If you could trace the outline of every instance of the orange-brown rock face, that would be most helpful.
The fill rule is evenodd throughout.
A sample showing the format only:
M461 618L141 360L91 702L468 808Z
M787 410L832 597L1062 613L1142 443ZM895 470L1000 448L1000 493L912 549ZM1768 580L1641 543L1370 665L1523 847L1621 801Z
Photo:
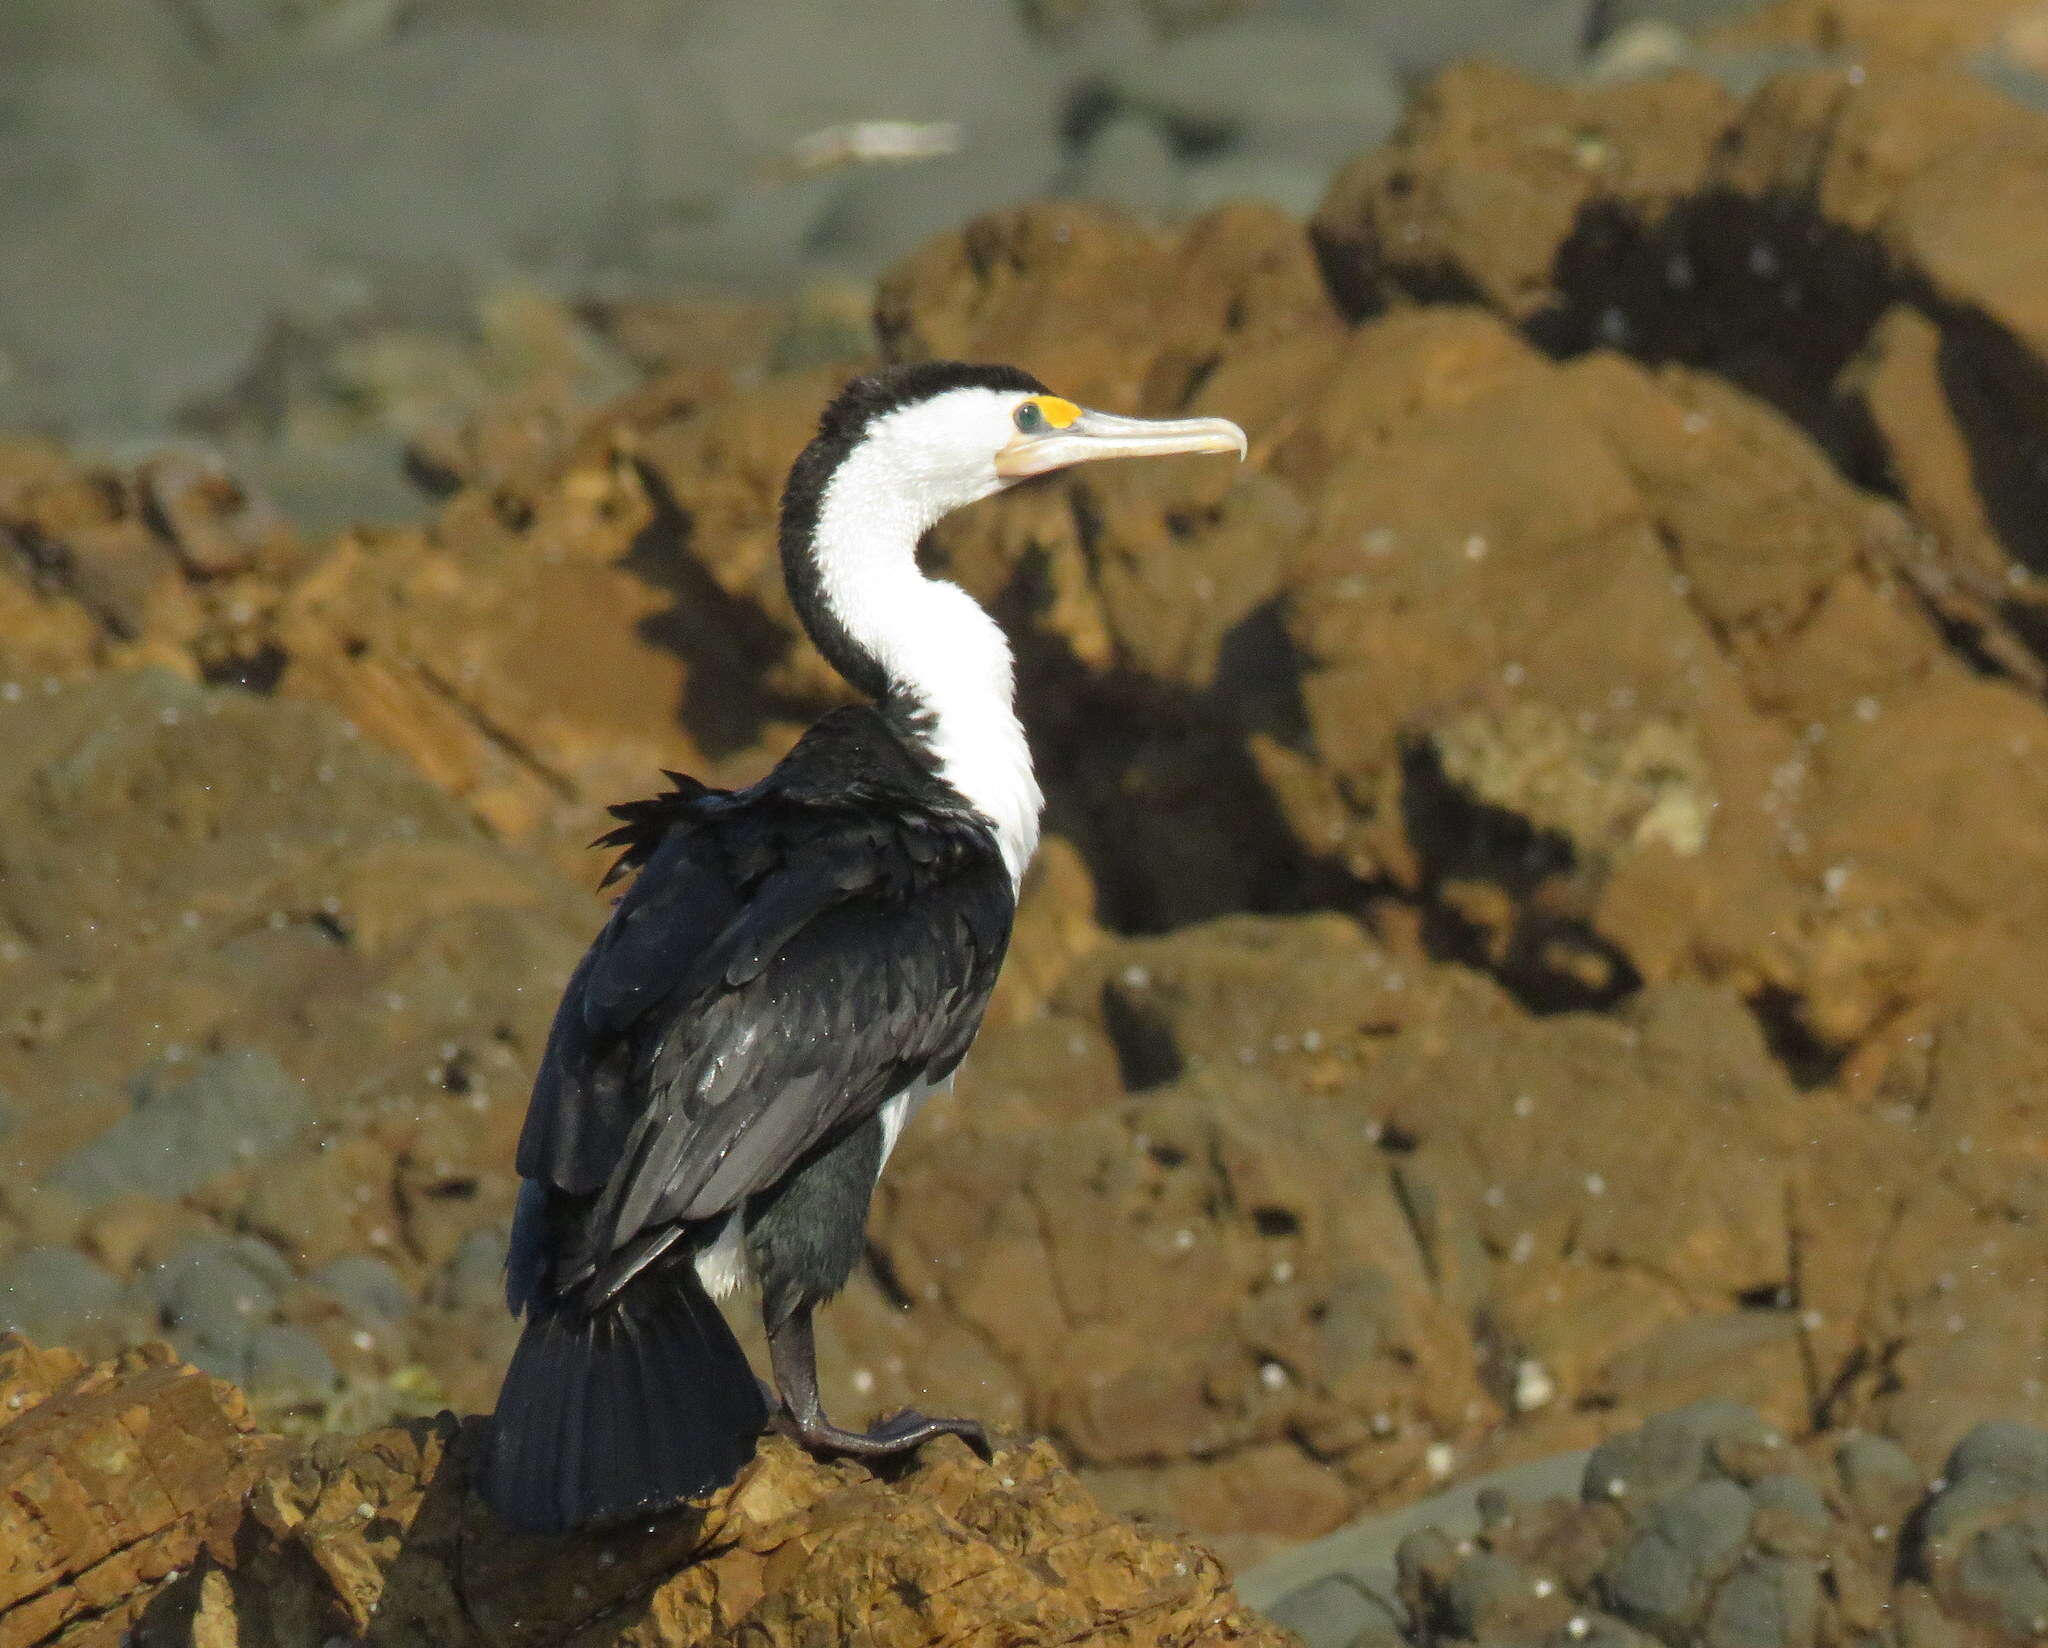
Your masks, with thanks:
M1240 1609L1213 1555L1105 1514L1043 1444L1007 1447L990 1464L947 1442L887 1482L851 1465L823 1465L776 1439L726 1492L647 1524L561 1539L513 1536L466 1489L479 1429L452 1417L293 1447L254 1432L237 1392L151 1347L95 1369L13 1338L0 1341L0 1641L12 1645L290 1648L336 1638L402 1645L634 1645L803 1644L826 1638L908 1648L950 1640L1161 1648L1233 1643L1280 1648L1289 1638Z
M91 1369L63 1351L41 1352L17 1337L0 1338L0 1622L0 1642L14 1644L119 1642L165 1583L205 1556L230 1557L243 1495L274 1449L271 1440L258 1435L237 1392L178 1361L157 1344Z

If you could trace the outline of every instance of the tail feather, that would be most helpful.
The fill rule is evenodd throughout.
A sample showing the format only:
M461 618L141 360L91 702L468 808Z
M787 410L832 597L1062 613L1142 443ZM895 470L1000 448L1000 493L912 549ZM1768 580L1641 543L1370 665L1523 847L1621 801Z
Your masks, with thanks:
M768 1413L745 1353L687 1262L644 1274L594 1313L565 1306L532 1306L500 1394L480 1477L482 1494L505 1521L529 1532L557 1532L668 1505L707 1493L729 1482L751 1456Z

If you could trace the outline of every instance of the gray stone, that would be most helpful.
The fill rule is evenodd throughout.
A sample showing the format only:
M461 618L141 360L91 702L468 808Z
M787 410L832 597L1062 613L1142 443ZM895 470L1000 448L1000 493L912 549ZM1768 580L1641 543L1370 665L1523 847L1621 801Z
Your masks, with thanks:
M1487 55L1532 73L1559 75L1576 69L1589 39L1593 0L1460 0L1456 3L1418 4L1413 0L1287 0L1286 12L1319 20L1342 20L1357 28L1402 76L1413 79L1428 76L1455 59Z
M1060 172L1059 87L1052 59L1035 44L1009 0L873 0L855 9L831 0L710 0L693 24L698 56L721 82L748 88L744 130L774 154L800 136L851 121L883 119L958 125L958 148L945 156L901 163L852 165L835 174L829 206L808 238L807 252L833 269L860 276L875 274L932 235L983 212L1043 196ZM787 43L794 38L807 42L800 61L792 62Z
M330 266L390 286L404 270L452 268L475 280L521 270L570 282L630 258L637 205L628 160L633 148L625 95L628 52L617 43L576 34L558 36L479 27L422 29L267 80L221 115L219 130L259 196Z
M47 1246L31 1247L0 1261L0 1330L17 1331L44 1345L67 1343L80 1328L99 1321L116 1310L124 1292L118 1280L88 1258L69 1247Z
M463 1237L444 1269L442 1281L442 1302L455 1311L498 1307L503 1299L506 1241L503 1233L494 1228L473 1231Z
M1971 71L1987 84L2024 107L2048 113L2048 77L1996 50L1978 54L1967 64Z
M2048 1432L2012 1420L1989 1420L1974 1426L1953 1448L1943 1473L1951 1487L1980 1482L2011 1496L2048 1494Z
M1905 1554L1942 1589L1963 1592L1999 1614L2016 1634L2029 1634L2034 1618L2048 1618L2048 1434L2019 1422L1996 1420L1979 1423L1957 1444L1945 1466L1941 1484L1913 1525L1915 1541Z
M1538 0L1463 54L1497 59L1529 74L1562 77L1578 70L1585 57L1592 0Z
M166 85L182 84L199 71L199 60L186 31L162 0L8 0L0 9L0 86L28 84L52 68L104 67Z
M1398 79L1366 34L1342 21L1261 17L1185 36L1147 58L1128 63L1112 85L1117 98L1164 124L1191 156L1223 150L1284 159L1326 171L1386 139L1400 118L1404 101Z
M1697 1611L1705 1595L1699 1570L1688 1554L1666 1540L1646 1531L1630 1542L1608 1566L1603 1575L1603 1589L1609 1604L1619 1616L1659 1636L1684 1629Z
M1639 1631L1622 1621L1604 1613L1589 1612L1579 1616L1585 1619L1587 1628L1583 1636L1565 1635L1561 1641L1553 1636L1550 1648L1564 1648L1565 1643L1574 1648L1657 1648L1659 1639Z
M404 471L406 439L395 433L382 431L310 444L279 439L231 442L226 453L232 473L274 503L305 535L320 535L358 524L399 525L422 521L433 515L437 503L410 480Z
M1689 1628L1698 1618L1712 1583L1731 1569L1743 1550L1752 1517L1750 1497L1737 1485L1717 1476L1692 1485L1653 1505L1641 1531L1611 1560L1603 1574L1603 1586L1612 1609L1622 1618L1658 1636L1668 1638Z
M1741 1551L1747 1538L1754 1508L1750 1495L1737 1485L1723 1478L1710 1478L1673 1496L1655 1508L1649 1522L1654 1531L1688 1556L1710 1579L1726 1572Z
M398 1272L386 1260L368 1255L349 1255L336 1259L306 1278L310 1284L331 1294L355 1321L367 1327L384 1327L403 1319L413 1307L411 1292Z
M2035 1514L1986 1528L1967 1541L1954 1574L1955 1588L1980 1610L1995 1614L2010 1639L2039 1639L2044 1633L2042 1621L2048 1620L2048 1515Z
M239 1163L262 1159L287 1143L312 1117L303 1085L289 1077L266 1050L242 1049L210 1057L192 1065L164 1062L149 1067L131 1085L132 1112L53 1167L48 1179L92 1208L130 1191L176 1198Z
M1248 1606L1261 1609L1329 1574L1343 1575L1375 1595L1392 1596L1402 1581L1401 1563L1443 1563L1446 1576L1456 1555L1451 1540L1478 1532L1481 1522L1477 1500L1497 1492L1515 1500L1540 1500L1569 1494L1584 1472L1586 1455L1575 1453L1526 1462L1477 1478L1400 1509L1369 1517L1287 1551L1237 1576L1237 1591ZM1355 1290L1371 1298L1374 1289Z
M1689 67L1718 81L1731 95L1739 99L1749 97L1771 79L1784 74L1809 71L1838 65L1845 59L1816 48L1789 45L1734 49L1695 50L1686 61Z
M1261 200L1304 219L1315 211L1327 190L1330 172L1321 167L1261 154L1228 153L1187 167L1183 174L1183 190L1189 212L1202 212L1235 200Z
M1904 1450L1889 1438L1858 1434L1843 1441L1833 1455L1846 1498L1866 1522L1896 1531L1924 1490L1922 1476Z
M1821 1606L1820 1582L1813 1563L1800 1559L1760 1556L1745 1561L1716 1591L1701 1636L1702 1648L1809 1648L1817 1636Z
M252 1335L246 1352L244 1380L250 1393L261 1396L318 1396L334 1390L339 1378L331 1359L319 1343L301 1329L280 1324L262 1326Z
M244 68L263 68L293 57L358 49L393 33L408 10L407 0L272 0L182 0L176 8L196 45L214 58Z
M1667 24L1692 34L1761 9L1766 0L1597 0L1588 21L1588 37L1595 42L1603 41L1630 24L1647 21Z
M1298 1634L1307 1648L1403 1648L1405 1641L1398 1611L1384 1599L1346 1575L1332 1574L1314 1580L1270 1605L1265 1611L1270 1620Z
M1473 1641L1498 1637L1527 1604L1532 1593L1532 1576L1518 1563L1496 1553L1479 1550L1459 1563L1445 1592L1446 1611L1452 1631L1458 1638Z
M1170 141L1155 122L1142 114L1126 113L1115 117L1094 134L1077 165L1061 185L1061 193L1075 198L1107 201L1156 217L1169 217L1184 209L1187 190Z
M209 1239L190 1243L140 1280L141 1289L157 1308L161 1325L182 1356L207 1372L239 1382L246 1381L249 1349L260 1329L268 1325L277 1302L276 1272L259 1256L260 1244L243 1240Z
M1696 48L1686 33L1669 24L1647 20L1632 22L1605 37L1589 55L1584 72L1586 78L1596 83L1617 83L1664 74L1691 62Z
M272 317L312 288L315 277L306 251L216 144L196 130L163 88L137 72L91 67L48 72L0 105L0 148L8 159L0 184L0 422L108 435L159 429L192 404L221 391L247 364Z
M1846 60L1840 55L1813 47L1788 44L1735 48L1703 47L1672 24L1649 19L1630 21L1603 40L1589 56L1585 69L1586 78L1599 83L1617 83L1657 76L1682 67L1718 80L1734 97L1746 98L1774 76L1837 66Z
M1706 1398L1648 1420L1639 1430L1608 1439L1593 1451L1587 1461L1580 1492L1586 1503L1612 1498L1626 1505L1654 1501L1696 1482L1710 1467L1709 1449L1712 1442L1764 1443L1774 1434L1753 1409L1724 1398Z
M1756 1509L1778 1511L1818 1530L1826 1530L1831 1520L1828 1506L1818 1489L1804 1478L1786 1472L1762 1477L1749 1486L1748 1494Z

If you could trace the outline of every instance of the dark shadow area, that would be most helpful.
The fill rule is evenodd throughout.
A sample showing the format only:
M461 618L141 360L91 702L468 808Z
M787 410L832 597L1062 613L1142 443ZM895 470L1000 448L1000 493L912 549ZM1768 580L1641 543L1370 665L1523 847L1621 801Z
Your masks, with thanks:
M1824 1047L1799 1018L1800 997L1779 987L1770 986L1749 999L1748 1004L1764 1036L1767 1046L1798 1088L1805 1092L1831 1084L1837 1077L1845 1052Z
M1945 395L1970 450L1973 482L1994 531L2011 558L2035 577L2048 578L2048 367L1983 316L1944 316L1938 367ZM2028 634L2037 652L2048 642L2048 617L2037 606L2007 610Z
M1102 923L1124 933L1155 933L1232 912L1285 913L1355 901L1355 882L1304 853L1247 750L1246 736L1261 731L1298 747L1306 738L1297 663L1274 605L1250 613L1224 639L1216 689L1198 693L1129 672L1093 672L1039 619L1052 600L1042 562L1027 558L992 607L1016 646L1019 703L1047 797L1045 827L1074 841L1096 882Z
M1617 201L1596 202L1586 209L1559 253L1552 277L1562 300L1528 321L1530 339L1559 359L1609 347L1651 365L1672 362L1716 374L1771 405L1805 429L1858 485L1882 488L1887 478L1870 470L1871 450L1857 413L1837 392L1836 381L1887 308L1901 295L1887 258L1872 238L1830 225L1802 203L1762 201L1720 190L1680 203L1653 229Z
M1167 1020L1112 981L1103 988L1101 1001L1104 1025L1115 1051L1123 1088L1133 1093L1171 1084L1184 1074L1184 1063Z
M208 662L202 670L202 678L208 685L234 687L264 695L274 692L289 663L289 655L275 640L267 640L253 651Z
M1535 1014L1609 1009L1641 987L1641 978L1628 956L1576 912L1586 901L1583 884L1598 868L1582 865L1568 839L1471 795L1444 772L1434 747L1416 738L1402 751L1402 805L1405 833L1422 860L1422 938L1432 957L1487 972ZM1445 894L1452 883L1481 883L1501 890L1507 906L1501 924L1476 922Z
M1807 432L1853 484L1903 501L1903 491L1866 405L1845 374L1893 304L1912 303L1941 328L1939 369L1944 399L1969 453L1973 481L1994 536L2014 566L2037 578L2048 577L2048 370L2029 350L1980 313L1957 311L1897 271L1876 238L1829 223L1803 199L1759 200L1716 190L1678 204L1654 229L1612 200L1589 206L1558 255L1553 278L1561 300L1526 324L1530 339L1559 359L1610 347L1652 366L1668 361L1717 375L1772 406ZM2048 658L2048 609L2005 588L1971 589L1968 616L1953 602L1929 612L1951 647L1973 670L2036 685L2035 672L2000 660L2000 637L1983 633L2004 624L2039 658ZM1957 564L1953 574L1964 582L1972 568Z
M653 508L652 518L630 545L622 563L641 580L672 598L670 607L639 622L640 637L682 659L688 674L677 715L678 721L705 753L717 759L749 749L761 739L766 722L777 718L810 719L823 712L824 703L792 703L758 684L764 671L788 653L788 634L750 602L728 594L689 552L692 521L657 470L642 462L635 469ZM720 683L717 691L692 690L713 682Z

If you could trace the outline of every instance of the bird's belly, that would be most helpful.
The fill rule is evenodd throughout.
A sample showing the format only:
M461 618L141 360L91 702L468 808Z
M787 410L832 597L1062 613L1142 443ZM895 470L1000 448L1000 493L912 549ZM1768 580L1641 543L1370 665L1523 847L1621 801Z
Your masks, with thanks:
M695 1254L694 1263L699 1279L714 1299L728 1297L751 1281L751 1268L740 1215L736 1212L728 1216L714 1240Z

